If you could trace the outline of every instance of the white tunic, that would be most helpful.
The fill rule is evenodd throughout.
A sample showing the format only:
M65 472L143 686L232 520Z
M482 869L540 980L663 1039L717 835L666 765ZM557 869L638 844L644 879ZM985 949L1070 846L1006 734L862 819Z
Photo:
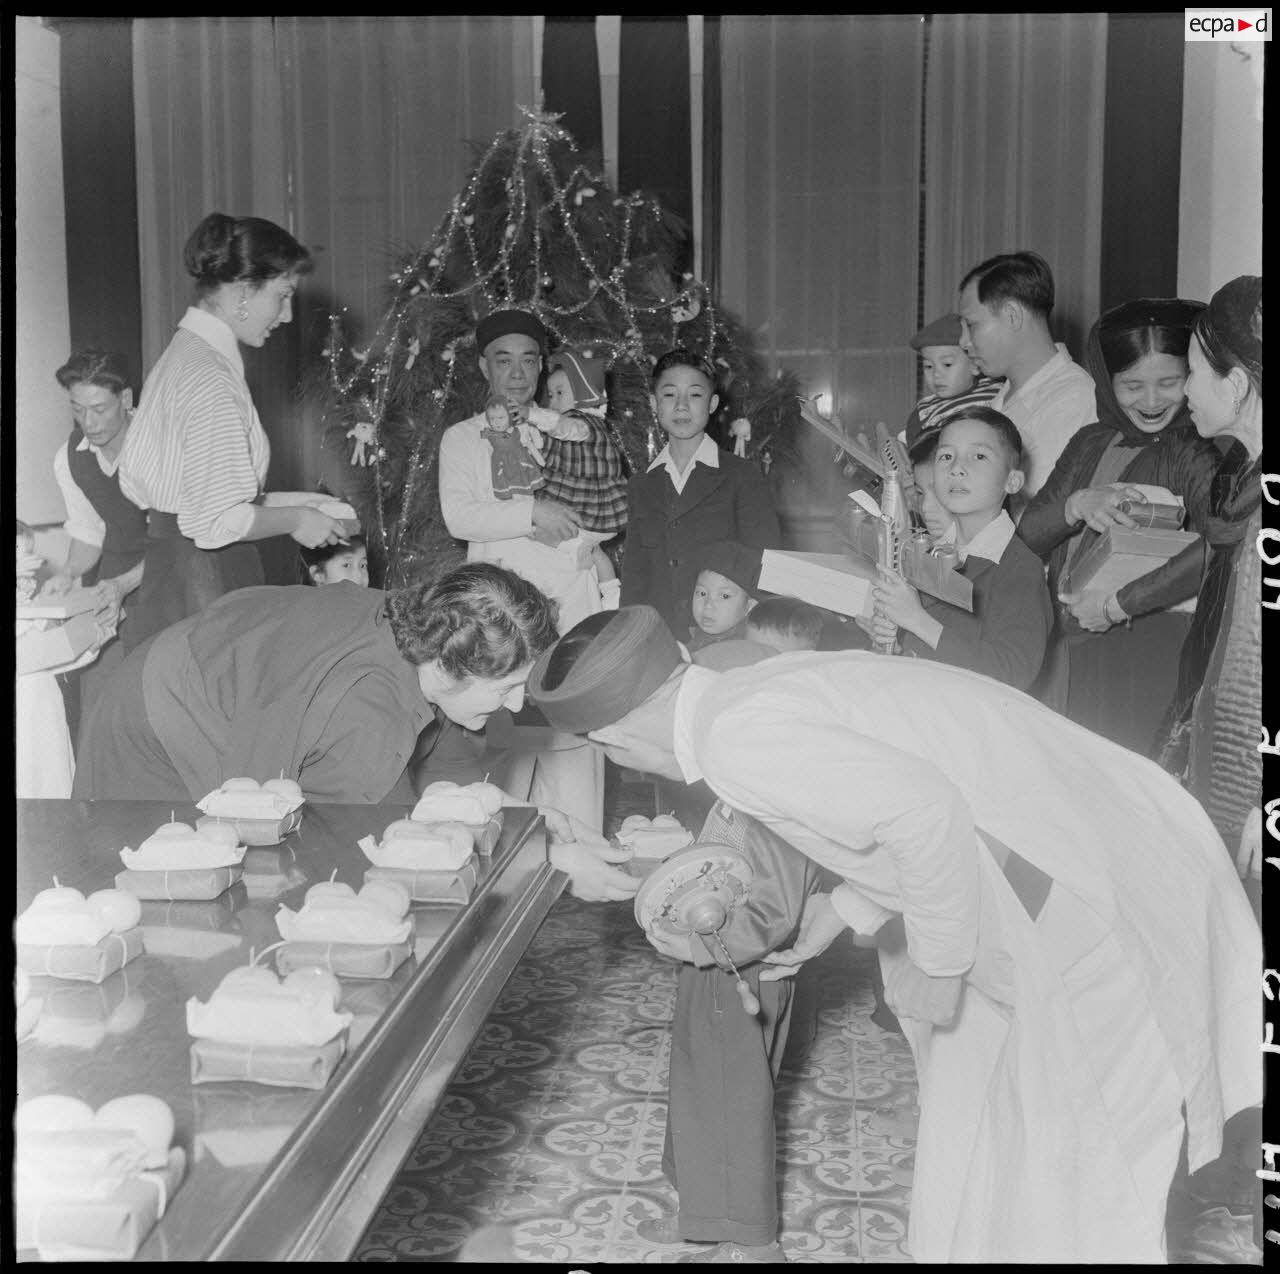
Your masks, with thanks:
M1068 721L1022 693L975 673L923 661L889 660L865 652L801 653L720 675L697 667L686 672L677 704L676 753L689 782L702 776L716 793L845 879L832 898L846 923L870 933L895 913L904 918L908 952L881 952L886 969L908 956L930 975L965 973L957 1020L945 1030L903 1021L918 1064L922 1108L909 1240L916 1261L1161 1261L1165 1200L1177 1159L1185 1101L1191 1170L1217 1156L1225 1117L1262 1100L1256 979L1262 963L1259 931L1227 850L1198 803L1155 764ZM997 863L1010 846L1055 882L1037 919L1026 913Z
M519 494L505 500L494 496L492 477L492 448L481 432L487 423L482 413L452 425L441 437L439 460L439 488L442 516L451 535L468 542L468 561L488 561L508 568L533 584L558 605L557 626L562 634L583 618L605 608L598 575L593 564L577 552L567 551L568 543L553 547L531 538L533 497ZM554 414L532 407L530 416Z

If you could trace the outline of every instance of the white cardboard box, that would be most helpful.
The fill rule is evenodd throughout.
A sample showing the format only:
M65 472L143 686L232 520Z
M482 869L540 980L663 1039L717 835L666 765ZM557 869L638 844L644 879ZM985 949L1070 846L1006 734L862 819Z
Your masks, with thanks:
M842 554L773 550L765 549L762 554L759 588L765 592L794 597L831 611L853 617L870 616L873 608L872 590L876 577L875 567Z

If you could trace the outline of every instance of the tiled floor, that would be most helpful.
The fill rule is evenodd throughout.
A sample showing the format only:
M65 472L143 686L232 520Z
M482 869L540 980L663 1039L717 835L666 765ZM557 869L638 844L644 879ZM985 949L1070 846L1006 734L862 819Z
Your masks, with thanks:
M566 899L557 905L509 984L494 1014L362 1242L357 1260L452 1260L468 1233L489 1222L510 1224L516 1258L539 1262L659 1262L699 1248L649 1245L634 1233L638 1220L673 1213L676 1198L661 1172L669 1021L674 997L675 965L654 955L633 921L629 904L587 905ZM840 943L815 964L810 976L817 993L817 1030L804 1058L784 1071L778 1097L779 1165L785 1228L781 1240L792 1259L819 1261L908 1261L904 1243L911 1174L914 1071L905 1043L870 1023L871 994L866 953Z
M675 965L653 953L634 922L630 904L584 904L565 897L553 909L505 990L492 1016L362 1240L354 1259L368 1261L522 1261L559 1264L669 1262L700 1247L650 1245L635 1233L637 1221L674 1213L675 1197L660 1168ZM790 1261L903 1263L913 1161L915 1069L903 1038L871 1023L870 953L839 941L807 970L813 1039L793 1038L796 1059L785 1066L776 1096L783 1247ZM1249 1216L1201 1203L1184 1192L1170 1219L1170 1257L1177 1263L1262 1263Z

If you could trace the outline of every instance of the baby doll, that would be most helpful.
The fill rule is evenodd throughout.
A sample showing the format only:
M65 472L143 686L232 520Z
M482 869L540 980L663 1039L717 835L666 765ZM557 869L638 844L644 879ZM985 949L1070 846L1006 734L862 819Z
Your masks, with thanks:
M511 405L501 398L493 397L485 405L486 425L480 433L491 445L492 480L494 496L499 499L510 499L515 495L530 495L544 486L546 481L541 468L542 456L535 429L513 419Z

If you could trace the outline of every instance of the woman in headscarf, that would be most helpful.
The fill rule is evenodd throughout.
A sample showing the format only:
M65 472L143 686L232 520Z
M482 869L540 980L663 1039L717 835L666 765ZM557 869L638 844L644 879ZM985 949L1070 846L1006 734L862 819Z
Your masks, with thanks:
M1138 299L1112 309L1100 318L1090 333L1085 362L1096 383L1098 420L1072 436L1049 478L1026 509L1017 529L1023 540L1048 563L1051 594L1056 600L1057 622L1048 660L1038 688L1041 698L1073 720L1143 754L1150 754L1153 736L1176 683L1179 653L1192 621L1190 613L1203 566L1210 485L1221 454L1195 431L1186 403L1187 353L1192 327L1204 305L1179 299ZM1062 591L1069 571L1108 529L1138 524L1125 508L1145 501L1139 485L1165 488L1184 500L1187 528L1203 537L1154 570L1113 593Z
M1207 536L1209 557L1199 591L1194 622L1184 645L1162 762L1185 776L1186 785L1202 802L1227 846L1239 846L1238 865L1245 876L1261 877L1261 754L1258 750L1261 724L1261 556L1255 547L1261 530L1262 374L1262 277L1245 275L1219 288L1196 323L1189 358L1188 400L1197 432L1227 447L1212 488Z

